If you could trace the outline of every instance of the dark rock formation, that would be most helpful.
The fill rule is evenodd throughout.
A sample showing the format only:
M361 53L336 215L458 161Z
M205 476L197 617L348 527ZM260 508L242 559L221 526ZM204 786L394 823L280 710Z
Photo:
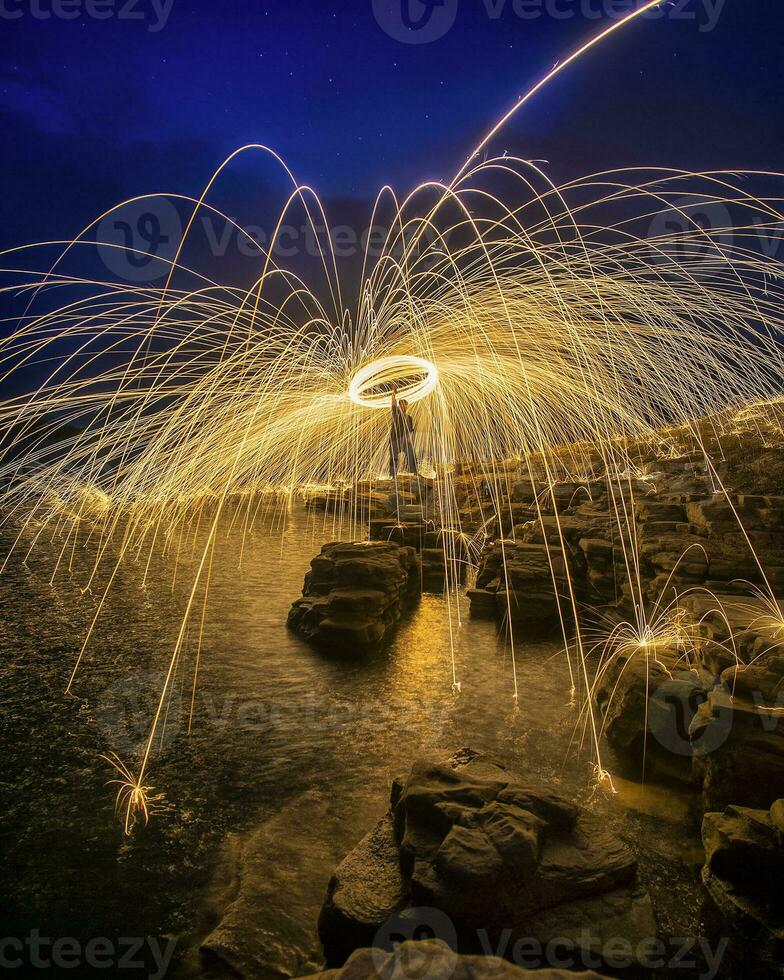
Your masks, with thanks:
M331 879L318 926L329 964L341 964L354 949L371 944L384 924L407 907L426 907L443 913L454 928L460 952L480 951L483 937L492 944L506 936L510 944L524 937L543 943L562 936L579 950L596 954L609 936L625 938L634 947L657 932L649 899L636 885L636 862L627 847L590 814L549 790L523 784L517 777L471 750L464 750L446 764L416 762L407 778L393 783L390 810L338 867Z
M406 520L402 518L398 519L391 516L380 518L370 521L370 539L374 541L387 542L392 542L402 546L411 547L419 551L424 547L427 528L421 519Z
M595 689L595 698L603 732L612 746L621 752L624 758L639 766L644 760L661 773L690 782L693 748L689 734L689 728L701 704L705 702L715 682L714 676L703 667L691 667L677 649L664 648L659 644L651 648L638 648L617 654L599 673Z
M751 595L707 594L697 592L682 598L680 605L688 611L693 621L699 623L700 649L703 664L718 678L727 668L752 664L777 673L784 673L784 646L781 641L784 637L777 635L781 632L772 622L772 607L770 602Z
M701 787L704 810L716 810L730 804L767 808L775 799L784 794L784 732L780 710L784 702L784 648L771 626L771 605L758 599L728 595L704 596L694 595L683 602L700 626L700 654L705 668L715 676L717 682L705 703L701 705L690 726L690 739L694 750L693 771L696 783Z
M632 533L645 600L669 600L689 589L704 585L715 593L748 593L748 583L764 584L758 557L772 590L784 592L784 496L710 493L703 456L688 454L678 459L655 460L656 470L645 479L607 483L588 481L584 484L568 482L550 487L525 481L514 484L512 499L498 523L498 532L508 539L503 547L516 571L508 582L504 579L498 539L490 543L481 558L475 590L469 593L474 613L506 616L510 607L515 621L537 625L559 623L556 595L566 596L566 568L575 598L593 606L608 605L629 612L630 598L622 534L629 552ZM559 556L562 567L549 571L547 554ZM570 603L561 602L562 612Z
M431 980L601 980L600 975L592 971L577 973L559 969L528 970L494 956L458 955L446 944L438 940L407 941L392 952L377 948L356 950L342 968L330 970L311 976L309 980L389 980L394 977L427 978Z
M778 799L769 810L750 809L738 806L729 806L722 812L708 812L703 819L702 834L706 857L702 878L709 895L734 935L756 960L780 976L784 959L784 901L781 890L781 882L784 875L784 799Z
M708 810L721 809L734 801L740 805L767 808L775 800L784 795L784 732L780 710L763 703L760 694L756 699L737 687L734 697L729 689L723 684L711 692L708 699L699 709L690 727L690 736L694 749L693 768L695 779L702 789L703 809Z
M370 521L370 538L377 541L392 542L415 549L420 555L422 571L422 589L428 592L442 592L447 584L451 586L465 582L468 559L468 549L465 535L449 528L433 529L432 525L419 520L409 520L401 518L397 523L389 518Z
M324 545L320 554L313 559L305 580L302 597L294 602L288 618L288 625L309 640L330 648L349 652L378 643L397 622L406 606L416 600L420 593L420 564L414 549L389 542L369 542L351 543L337 542Z
M509 541L498 541L486 551L477 576L476 587L468 592L474 614L491 614L503 618L509 617L514 622L534 631L546 630L558 622L558 608L553 583L554 578L559 595L567 589L564 555L561 550L547 544L516 543Z

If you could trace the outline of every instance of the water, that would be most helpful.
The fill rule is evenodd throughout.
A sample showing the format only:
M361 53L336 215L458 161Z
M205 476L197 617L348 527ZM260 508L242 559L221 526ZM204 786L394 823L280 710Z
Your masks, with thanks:
M384 650L353 660L338 660L313 650L285 628L286 613L321 542L331 538L296 509L281 521L260 521L248 533L227 524L220 534L205 621L192 731L188 727L199 618L188 634L161 738L156 740L148 780L163 797L149 825L126 839L114 810L111 767L99 757L114 752L130 765L142 746L174 645L200 551L186 535L152 558L143 584L147 555L121 567L69 697L62 694L101 596L104 575L84 594L94 544L80 541L49 584L63 542L41 541L25 565L14 560L0 579L2 663L0 667L0 735L3 747L0 812L5 935L28 936L32 928L52 937L178 936L177 969L180 975L198 973L193 952L210 926L215 874L228 843L245 835L307 790L318 790L330 803L330 821L303 829L311 843L322 832L338 854L347 851L385 808L391 778L420 756L445 757L465 744L491 753L529 780L545 783L604 813L639 854L642 878L652 895L663 936L700 936L699 835L688 814L686 796L673 790L618 779L615 797L596 789L589 755L575 745L576 709L569 704L569 670L557 642L520 642L515 655L519 701L514 703L511 653L493 623L468 619L465 599L460 602L461 625L452 632L461 694L453 694L449 610L444 596L425 595ZM316 904L327 881L311 882ZM616 761L605 747L604 764L613 771ZM147 975L128 968L122 976Z

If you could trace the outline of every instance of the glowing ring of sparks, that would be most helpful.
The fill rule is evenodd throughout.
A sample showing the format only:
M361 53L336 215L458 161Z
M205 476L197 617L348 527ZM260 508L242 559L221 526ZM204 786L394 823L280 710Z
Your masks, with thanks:
M367 394L368 390L408 375L426 373L424 378L405 385L397 393L398 399L412 404L425 398L435 389L439 381L439 373L437 367L431 362L415 356L401 355L381 358L367 365L356 372L349 387L349 395L356 404L366 408L378 409L391 407L391 395L387 394L371 395Z

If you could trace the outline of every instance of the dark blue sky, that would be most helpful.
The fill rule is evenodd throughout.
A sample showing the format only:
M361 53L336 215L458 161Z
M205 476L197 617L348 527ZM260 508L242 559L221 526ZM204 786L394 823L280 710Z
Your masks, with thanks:
M105 0L2 0L0 16L0 123L3 132L0 240L3 245L75 235L94 215L124 197L154 191L197 193L216 165L239 144L258 141L277 148L300 179L313 183L327 199L370 199L384 181L404 191L423 178L450 176L489 125L545 70L616 11L628 10L631 0L444 0L424 30L440 30L438 16L455 19L442 38L421 44L401 43L381 27L372 0L157 0ZM781 63L784 50L784 4L779 0L679 0L656 19L638 21L564 74L517 118L495 145L531 158L546 158L556 180L613 165L668 164L693 168L783 168ZM375 0L393 34L404 2L413 18L424 15L420 0ZM260 167L257 180L263 183L270 170Z

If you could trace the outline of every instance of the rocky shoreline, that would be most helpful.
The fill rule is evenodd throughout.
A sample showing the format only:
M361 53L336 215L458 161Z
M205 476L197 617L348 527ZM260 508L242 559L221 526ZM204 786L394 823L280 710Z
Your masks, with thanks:
M703 433L719 463L669 433L670 450L640 449L635 470L608 482L602 459L592 458L589 475L546 481L533 465L525 477L512 464L504 475L509 494L500 514L470 468L455 472L456 526L436 525L432 481L401 481L396 488L354 488L349 502L365 516L370 542L327 545L313 563L301 598L293 606L289 624L313 643L362 648L381 642L421 591L437 591L464 583L468 566L477 566L467 592L472 615L496 620L525 638L599 624L605 641L588 645L589 691L600 731L635 778L648 777L692 790L695 838L702 823L705 895L741 963L756 976L784 976L784 911L777 882L784 860L784 625L784 508L781 426L776 421L754 419L728 441ZM597 968L597 945L581 945L580 935L624 937L635 950L657 937L651 901L636 883L636 865L625 846L573 804L541 787L531 787L478 753L463 750L447 762L422 759L392 784L389 809L333 871L319 921L319 934L331 977L381 977L404 948L412 961L449 975L484 976L490 959L476 959L478 928L495 942L501 933L545 946L556 935L570 942L577 966ZM415 920L423 908L437 917L418 925L448 946L414 942L385 951L383 940L393 922L403 939L417 939ZM665 976L632 959L624 970L638 976ZM314 505L336 506L335 498Z
M634 950L657 935L650 899L636 881L636 862L628 848L587 811L542 787L527 785L506 769L468 748L444 762L416 761L406 776L393 782L388 812L337 868L329 882L318 929L329 965L341 965L353 951L373 944L393 920L413 911L434 929L440 921L447 932L440 936L465 953L479 953L484 948L498 948L504 937L510 944L529 943L544 948L557 938L579 960L598 955L611 939L623 938Z

